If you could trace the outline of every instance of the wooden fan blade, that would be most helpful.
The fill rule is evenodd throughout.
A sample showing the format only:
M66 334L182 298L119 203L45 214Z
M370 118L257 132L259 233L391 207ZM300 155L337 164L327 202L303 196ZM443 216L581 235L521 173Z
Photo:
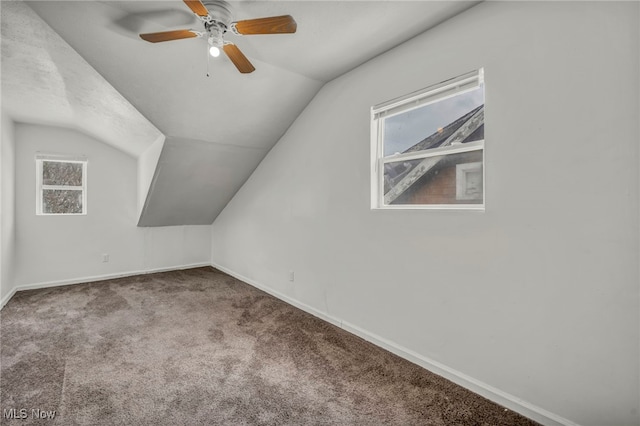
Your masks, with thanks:
M239 21L232 24L238 33L244 35L270 34L291 33L295 33L298 25L291 15L285 15L283 16L278 16L247 20Z
M208 16L209 14L208 10L207 9L200 0L183 0L184 2L196 15L201 16Z
M140 34L140 37L144 40L154 43L175 40L179 39L192 38L198 37L198 34L192 31L188 30L173 30L175 31L158 32L154 33Z
M222 47L225 53L234 64L241 73L252 73L255 69L254 67L240 50L237 46L231 43L227 43Z

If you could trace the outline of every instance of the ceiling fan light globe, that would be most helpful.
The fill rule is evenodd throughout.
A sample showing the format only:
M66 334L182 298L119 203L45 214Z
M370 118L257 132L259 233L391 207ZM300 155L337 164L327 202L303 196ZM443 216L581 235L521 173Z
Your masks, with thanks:
M220 49L216 46L212 46L209 48L209 52L211 56L215 58L215 57L219 57L220 53Z

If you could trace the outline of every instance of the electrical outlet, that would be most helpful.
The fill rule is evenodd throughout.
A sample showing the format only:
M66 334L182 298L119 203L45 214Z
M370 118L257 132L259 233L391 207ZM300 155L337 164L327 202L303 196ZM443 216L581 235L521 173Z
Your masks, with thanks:
M106 254L106 253L102 255L102 259L103 263L105 263L109 262L109 254Z
M295 277L294 272L295 271L289 271L289 281L294 282Z

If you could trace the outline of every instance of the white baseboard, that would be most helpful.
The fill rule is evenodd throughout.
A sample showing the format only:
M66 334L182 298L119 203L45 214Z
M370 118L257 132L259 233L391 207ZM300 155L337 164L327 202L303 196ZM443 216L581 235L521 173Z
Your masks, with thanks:
M264 291L285 302L317 317L338 327L342 328L342 322L336 318L290 297L276 291L256 281L234 272L225 267L212 263L209 265L239 280L249 284L252 286Z
M18 285L11 290L0 302L0 309L2 309L5 305L13 296L16 292L21 291L68 285L93 282L101 281L125 277L155 273L189 269L200 267L211 266L210 262L203 262L184 265L179 265L168 267L157 268L146 270L140 270L116 273L93 276L79 278L51 281L38 283Z
M396 343L307 305L268 287L252 279L243 276L227 268L212 262L211 266L259 289L264 291L281 300L306 312L343 329L422 367L498 404L544 425L555 426L579 426L578 424L485 383L471 377L434 360L419 354Z

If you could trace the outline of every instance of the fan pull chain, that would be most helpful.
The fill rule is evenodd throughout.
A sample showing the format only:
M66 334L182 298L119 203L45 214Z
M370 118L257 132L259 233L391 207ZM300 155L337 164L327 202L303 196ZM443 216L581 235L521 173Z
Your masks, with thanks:
M206 50L205 50L207 58L207 65L206 76L209 77L210 77L209 69L210 61L210 56L208 50L208 45Z

